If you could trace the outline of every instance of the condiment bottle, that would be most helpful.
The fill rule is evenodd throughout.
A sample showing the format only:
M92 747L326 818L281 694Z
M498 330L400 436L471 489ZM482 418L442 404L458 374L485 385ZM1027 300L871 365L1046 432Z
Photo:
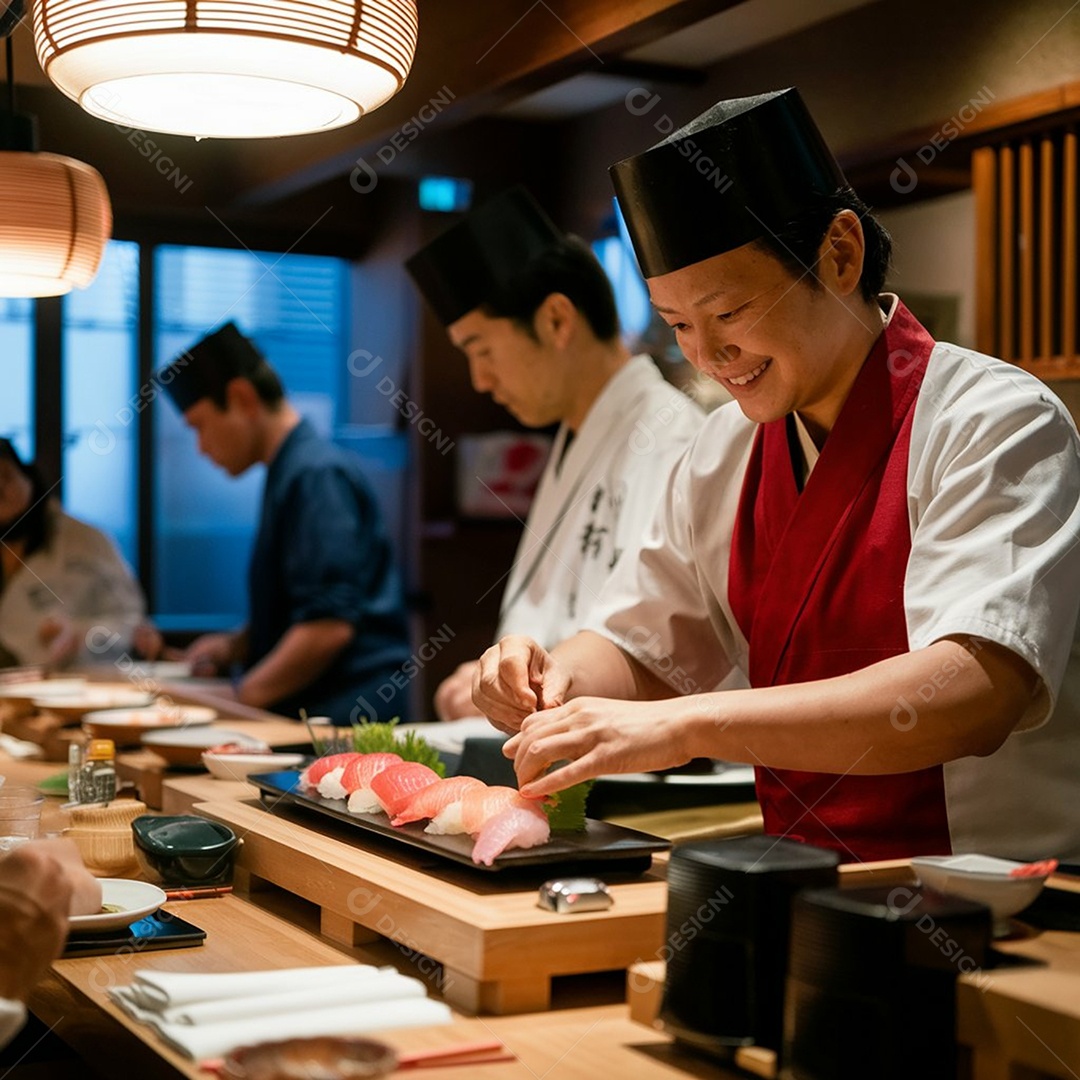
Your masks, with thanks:
M79 784L82 765L82 748L78 743L69 744L68 758L68 801L74 803L80 802L79 791Z
M94 739L89 742L79 778L78 802L83 803L108 803L116 797L117 781L114 761L115 749L113 739Z

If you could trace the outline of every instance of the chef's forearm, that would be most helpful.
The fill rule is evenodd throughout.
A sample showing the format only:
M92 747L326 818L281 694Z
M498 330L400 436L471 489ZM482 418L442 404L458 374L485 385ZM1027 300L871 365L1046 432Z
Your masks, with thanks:
M771 767L843 774L870 775L911 771L971 755L982 756L993 752L1012 731L1031 700L1037 679L1029 666L1014 653L991 642L944 639L928 647L879 662L849 675L812 682L749 690L737 690L683 699L685 740L693 756L709 756Z
M570 698L592 696L631 700L652 700L670 697L673 689L650 672L629 654L609 640L591 631L583 631L552 649L552 657L571 675Z
M301 691L325 672L351 640L355 632L352 625L342 620L327 619L297 624L289 629L270 653L247 673L237 688L237 697L242 703L263 708Z

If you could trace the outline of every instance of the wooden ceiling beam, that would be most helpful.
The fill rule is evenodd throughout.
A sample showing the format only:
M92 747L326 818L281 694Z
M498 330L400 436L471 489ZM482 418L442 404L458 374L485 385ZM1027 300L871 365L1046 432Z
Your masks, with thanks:
M359 157L378 166L377 150L384 149L384 158L407 152L408 146L430 124L434 130L442 130L583 71L604 71L606 61L734 5L738 0L481 0L464 4L448 3L444 0L420 0L420 34L413 70L402 91L376 112L349 127L315 135L250 143L245 147L237 206L269 205L316 184L351 173Z

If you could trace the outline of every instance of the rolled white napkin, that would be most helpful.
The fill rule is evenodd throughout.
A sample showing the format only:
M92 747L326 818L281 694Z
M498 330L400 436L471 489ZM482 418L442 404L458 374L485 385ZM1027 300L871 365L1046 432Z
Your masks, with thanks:
M207 974L163 971L144 969L135 972L133 984L128 988L131 1000L140 1008L159 1012L197 1002L261 996L278 991L285 992L352 986L378 976L386 970L370 965L349 964L318 967L249 972Z
M450 1023L450 1009L444 1004L423 998L399 1000L321 1010L311 1010L293 1014L268 1016L220 1023L194 1025L161 1023L155 1025L164 1041L183 1054L196 1061L219 1057L240 1046L266 1041L321 1035L359 1035L399 1028Z
M223 999L194 1003L165 1011L160 1018L161 1022L193 1025L218 1023L299 1012L312 1009L325 1009L368 1004L374 1002L426 997L427 988L420 980L389 971L345 986L321 987L298 991L288 991L236 999Z

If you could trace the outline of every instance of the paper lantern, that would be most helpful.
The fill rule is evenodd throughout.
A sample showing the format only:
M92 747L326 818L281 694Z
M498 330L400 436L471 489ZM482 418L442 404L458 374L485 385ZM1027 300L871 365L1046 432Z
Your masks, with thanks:
M96 274L112 225L111 207L103 179L95 169L77 160L48 153L0 151L0 297L37 297L61 295L90 283Z
M410 70L416 44L417 14L414 0L35 0L33 14L35 42L41 66L55 85L92 115L126 127L202 137L254 138L322 131L349 124L384 103L401 88Z

